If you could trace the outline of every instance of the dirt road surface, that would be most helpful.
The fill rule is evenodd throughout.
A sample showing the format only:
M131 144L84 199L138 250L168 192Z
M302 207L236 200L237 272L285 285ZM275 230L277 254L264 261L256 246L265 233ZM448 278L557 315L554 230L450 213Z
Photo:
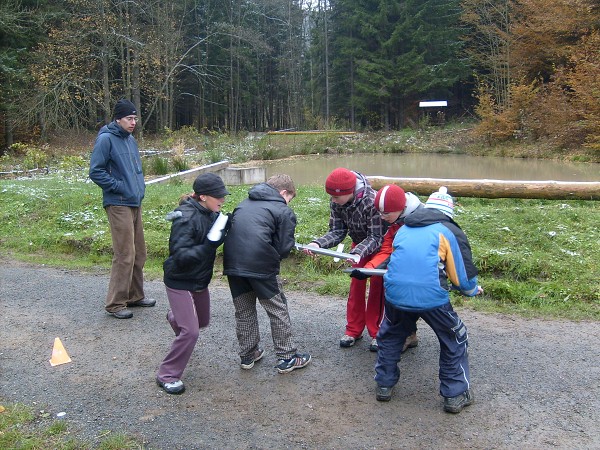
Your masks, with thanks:
M147 296L158 300L156 308L136 308L133 320L117 320L103 312L107 273L82 273L6 262L0 263L0 401L21 402L54 414L64 412L74 434L95 444L109 432L124 432L136 436L151 449L265 449L270 448L343 449L458 448L489 449L600 448L600 323L532 320L458 310L469 330L471 374L476 403L457 415L444 413L438 390L438 345L434 333L420 321L420 346L407 352L400 363L401 379L389 404L375 401L374 354L368 351L368 339L361 340L353 349L339 349L338 342L345 323L345 299L300 292L287 292L298 348L311 352L313 360L308 367L282 376L274 370L275 358L266 314L260 309L262 338L267 354L251 371L240 370L231 299L225 284L218 279L212 286L212 322L202 333L184 376L187 391L181 396L167 395L155 385L155 373L174 336L165 319L168 304L161 281L146 282ZM73 362L53 367L49 363L55 338L59 336Z

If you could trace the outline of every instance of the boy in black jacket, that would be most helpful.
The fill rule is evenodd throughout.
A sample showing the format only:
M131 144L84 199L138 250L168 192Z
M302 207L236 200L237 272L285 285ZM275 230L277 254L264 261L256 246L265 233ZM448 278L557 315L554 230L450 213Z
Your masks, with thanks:
M295 243L296 216L287 204L297 195L292 179L286 174L271 176L266 183L260 183L250 189L248 198L240 203L233 212L231 219L231 227L225 240L224 249L224 274L227 275L235 309L236 332L240 347L241 369L251 369L264 355L264 350L260 345L260 336L256 305L257 298L269 316L274 347L278 358L277 369L279 373L286 373L306 366L312 360L309 353L298 353L292 339L292 328L286 301L278 276L280 269L280 261L288 256Z

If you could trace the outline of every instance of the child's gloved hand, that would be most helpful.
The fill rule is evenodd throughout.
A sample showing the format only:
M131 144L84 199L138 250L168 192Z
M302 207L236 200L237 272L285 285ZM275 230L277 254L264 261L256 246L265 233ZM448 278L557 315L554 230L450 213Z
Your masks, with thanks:
M355 269L350 272L350 276L359 280L364 280L370 277L370 275L367 275L357 269Z
M207 245L216 249L217 248L223 243L225 236L224 236L218 241L212 241L207 239L204 241L206 245Z
M232 219L231 221L232 215L232 213L228 213L225 215L229 218L228 219L223 230L223 235L226 235L231 228L232 224Z

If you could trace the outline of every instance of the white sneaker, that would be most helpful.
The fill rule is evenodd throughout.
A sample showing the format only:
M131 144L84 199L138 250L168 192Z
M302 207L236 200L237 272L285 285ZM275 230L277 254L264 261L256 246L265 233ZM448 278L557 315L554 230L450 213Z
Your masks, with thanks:
M156 380L158 385L166 392L170 394L180 394L184 392L185 391L185 387L182 381L181 380L177 380L172 382L168 382L166 383L161 381L157 378Z
M377 352L378 350L378 343L376 338L373 338L369 347L369 350L372 352Z
M356 338L345 334L340 340L340 347L346 348L351 347L355 345L356 341L362 338L362 335Z

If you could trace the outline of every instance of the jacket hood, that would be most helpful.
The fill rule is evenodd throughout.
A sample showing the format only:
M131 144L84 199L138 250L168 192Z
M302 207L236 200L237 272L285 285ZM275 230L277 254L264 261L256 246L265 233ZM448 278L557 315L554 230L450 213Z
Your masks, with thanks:
M364 198L366 189L370 186L370 184L364 175L358 172L353 171L357 178L354 192L354 196L351 202L347 203L346 205L342 205L342 207L354 206L361 202Z
M454 220L447 216L439 210L432 209L428 209L423 207L424 208L418 208L412 213L404 218L404 224L410 227L423 227L428 226L434 223L442 223L446 222L451 223L457 225Z
M125 130L119 125L114 121L113 121L106 125L105 125L100 129L98 134L110 133L117 136L124 138L130 136L130 133Z
M185 198L176 209L170 212L165 216L165 220L173 222L176 219L184 216L184 212L188 212L196 210L199 210L201 213L210 215L212 212L201 205L194 199L190 197Z
M285 200L279 193L276 189L266 183L261 183L252 187L249 191L248 197L252 200L275 201L279 201L285 203Z
M406 201L406 205L404 210L400 217L402 219L406 218L406 217L414 212L418 207L422 205L422 204L418 197L414 194L410 192L406 192L405 195Z

